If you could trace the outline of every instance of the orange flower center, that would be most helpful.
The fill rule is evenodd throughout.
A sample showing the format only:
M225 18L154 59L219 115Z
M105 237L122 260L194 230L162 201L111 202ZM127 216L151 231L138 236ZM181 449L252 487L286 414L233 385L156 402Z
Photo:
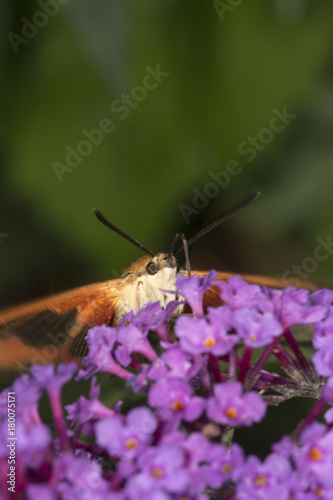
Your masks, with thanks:
M126 441L125 446L128 449L132 449L136 448L138 444L136 440L134 438L130 438Z
M216 343L215 339L211 338L213 337L209 337L204 341L203 345L206 347L211 347L215 345Z
M226 413L227 416L231 419L235 419L237 416L237 409L235 407L231 407L227 409L225 413Z
M172 405L172 409L175 411L181 411L184 407L184 403L181 401L174 401Z
M221 469L223 473L230 473L232 471L232 467L230 463L227 463L223 465Z
M318 447L313 447L310 451L309 455L312 460L317 461L321 460L323 456L322 453Z
M255 485L259 486L260 487L265 486L267 484L267 480L266 476L265 476L261 474L257 475L254 481Z
M161 478L163 475L162 471L160 470L162 469L157 468L153 468L151 472L152 475L157 478Z

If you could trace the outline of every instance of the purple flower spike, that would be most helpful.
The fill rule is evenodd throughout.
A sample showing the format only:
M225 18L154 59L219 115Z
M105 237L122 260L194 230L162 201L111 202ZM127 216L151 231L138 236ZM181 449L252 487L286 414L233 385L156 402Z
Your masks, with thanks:
M117 340L117 329L104 325L91 328L88 332L87 339L87 343L89 348L88 355L84 358L83 362L85 366L85 370L80 370L76 378L78 381L84 378L88 378L92 375L100 371L108 372L116 375L126 380L132 375L129 372L123 369L115 360L112 352L115 347Z
M193 396L191 387L186 382L176 379L161 379L152 386L149 392L148 399L150 405L159 409L159 415L162 420L168 420L173 417L179 419L183 419L187 421L193 421L201 415L204 409L205 402L203 398L197 396Z
M180 340L181 348L186 352L193 354L211 353L217 356L221 356L227 354L234 346L238 341L238 335L229 335L226 331L230 328L231 312L227 306L223 306L216 309L208 308L208 314L207 318L200 318L200 319L183 316L178 319L175 326L175 334Z
M176 282L176 286L181 293L185 298L187 302L191 308L195 317L199 318L203 316L203 299L205 291L209 290L217 276L216 271L211 270L209 274L203 277L199 277L195 274L189 277L179 274Z
M249 309L245 308L234 311L232 323L236 331L244 341L247 346L254 348L262 347L271 343L276 336L280 335L283 331L281 324L276 319L272 313L268 312L262 314L255 308Z
M125 458L129 460L136 456L140 452L151 442L153 434L157 426L157 421L155 415L147 408L141 406L130 411L125 422L120 416L116 416L99 421L96 426L96 431L97 441L99 445L107 449L111 456L120 457Z
M208 400L207 407L207 414L209 418L224 425L229 425L233 427L242 426L251 426L254 422L258 422L264 417L266 410L266 405L262 398L257 393L253 392L242 394L242 387L241 383L233 381L229 381L224 383L215 385L215 395Z

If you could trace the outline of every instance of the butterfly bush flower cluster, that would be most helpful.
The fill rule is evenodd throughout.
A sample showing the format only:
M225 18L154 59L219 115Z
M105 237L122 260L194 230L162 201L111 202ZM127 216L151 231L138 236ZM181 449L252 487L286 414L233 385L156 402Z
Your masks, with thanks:
M88 499L103 500L205 500L212 498L232 500L262 500L276 498L283 500L333 500L333 292L329 290L313 292L289 287L278 290L247 284L239 275L224 283L216 282L216 273L212 271L205 278L179 276L176 286L193 313L174 318L173 313L180 303L172 300L164 310L158 303L150 304L136 314L128 313L116 327L97 326L88 331L87 342L89 350L80 370L74 363L32 367L30 374L24 374L0 395L1 434L0 451L0 499L20 498L54 500ZM265 418L267 406L296 396L308 396L314 399L313 408L291 436L281 436L280 441L272 445L271 453L262 460L254 455L246 456L241 446L232 440L232 428L257 425ZM131 391L141 394L143 403L125 412L121 400L111 409L100 402L100 389L95 377L100 371L110 374L110 392L116 376L123 379ZM90 397L82 397L63 408L61 396L63 386L72 379L91 379ZM313 364L303 355L293 333L293 325L313 324ZM54 422L52 429L42 421L39 412L40 397L47 393ZM8 394L15 394L15 432L8 424ZM205 307L205 294L208 290L221 299L221 307ZM280 375L268 371L266 361L273 356L281 366ZM325 408L324 419L320 424L318 418Z

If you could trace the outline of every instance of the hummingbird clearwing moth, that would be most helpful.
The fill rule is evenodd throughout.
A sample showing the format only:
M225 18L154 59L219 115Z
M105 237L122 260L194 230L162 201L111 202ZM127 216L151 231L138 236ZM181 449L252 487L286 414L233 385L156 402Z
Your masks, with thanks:
M87 331L91 327L104 324L112 326L116 326L123 315L132 310L136 312L149 303L159 301L163 307L177 296L175 284L179 272L190 274L188 246L212 229L242 210L258 197L260 193L256 193L241 204L200 231L187 241L182 234L177 234L168 253L153 254L137 241L119 229L106 219L98 210L94 210L96 216L105 225L131 242L146 253L126 269L120 278L89 285L5 310L0 312L0 370L24 369L31 364L42 364L66 362L74 359L78 361L86 355L86 344L85 339ZM263 276L242 276L250 283L281 288L286 286L282 280L267 278ZM222 303L217 287L213 287L205 294L204 305L216 307ZM186 271L180 269L174 254L183 249L185 253ZM225 281L235 274L219 272L217 280ZM182 238L182 244L175 252L174 248L178 238ZM201 277L208 273L202 271L193 271ZM311 284L301 284L309 288ZM180 314L182 306L176 311ZM166 290L175 292L166 294Z

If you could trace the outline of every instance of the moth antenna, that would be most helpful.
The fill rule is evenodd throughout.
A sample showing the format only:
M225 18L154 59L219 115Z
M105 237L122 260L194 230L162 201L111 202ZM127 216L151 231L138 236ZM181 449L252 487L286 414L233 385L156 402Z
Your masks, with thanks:
M107 227L113 231L129 241L136 246L142 250L146 253L154 257L154 255L151 251L146 248L139 242L118 228L107 219L106 218L99 210L92 208L93 211L100 222L101 222Z
M258 191L252 195L247 199L231 210L214 221L191 237L187 242L187 246L191 245L200 238L227 220L239 213L250 205L254 201L260 196L260 192ZM177 253L183 248L181 247L174 252Z
M189 257L188 248L188 243L183 233L176 233L176 234L172 243L171 246L170 250L168 254L168 256L169 260L174 253L174 249L176 242L179 237L182 241L182 247L179 247L181 248L177 250L177 253L180 249L184 249L185 258L185 262L187 274L189 277L191 274L191 270Z

